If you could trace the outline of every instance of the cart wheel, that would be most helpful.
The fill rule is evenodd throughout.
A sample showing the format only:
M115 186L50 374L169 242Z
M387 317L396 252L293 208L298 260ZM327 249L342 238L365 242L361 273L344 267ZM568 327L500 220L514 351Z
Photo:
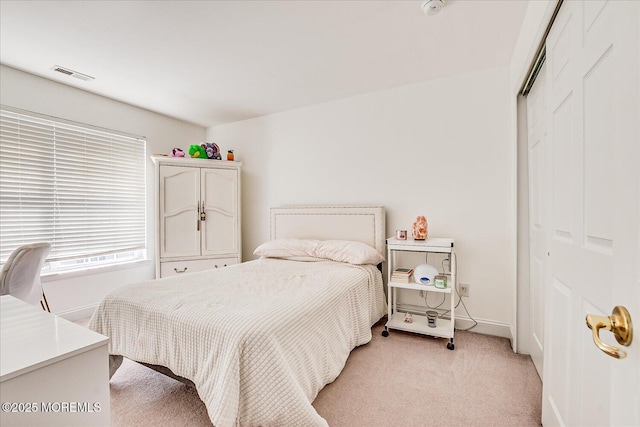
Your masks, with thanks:
M382 331L382 335L383 337L387 337L389 334L389 333L386 329Z
M454 350L455 347L453 343L452 342L448 342L450 343L447 343L447 349L452 350Z

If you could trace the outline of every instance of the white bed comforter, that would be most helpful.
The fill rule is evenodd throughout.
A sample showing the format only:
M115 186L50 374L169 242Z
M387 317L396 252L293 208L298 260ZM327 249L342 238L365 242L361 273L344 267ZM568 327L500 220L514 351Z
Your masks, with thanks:
M386 309L381 276L375 266L357 266L329 261L308 262L274 259L261 259L216 270L187 274L122 287L105 297L90 322L89 328L110 337L110 354L120 355L136 361L164 366L194 383L215 427L234 426L304 426L327 425L311 405L320 390L339 375L352 349L370 341L372 325L384 315Z

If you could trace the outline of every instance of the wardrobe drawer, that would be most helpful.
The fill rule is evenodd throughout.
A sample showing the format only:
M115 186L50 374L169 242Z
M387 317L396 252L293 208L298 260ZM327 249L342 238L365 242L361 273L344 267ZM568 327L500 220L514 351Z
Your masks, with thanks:
M167 277L184 273L194 272L219 268L238 263L237 258L223 258L200 260L182 261L160 262L160 277Z

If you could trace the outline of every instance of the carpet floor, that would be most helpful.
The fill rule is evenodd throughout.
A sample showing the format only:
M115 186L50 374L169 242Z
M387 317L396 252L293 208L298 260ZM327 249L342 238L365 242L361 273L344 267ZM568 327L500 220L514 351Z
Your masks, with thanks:
M422 426L540 426L542 384L529 356L513 354L508 339L461 331L455 334L455 351L446 350L446 340L392 330L387 338L381 337L382 324L373 327L373 340L368 344L354 349L339 377L321 391L312 404L331 427ZM127 359L111 379L111 426L211 426L204 404L199 398L196 390Z

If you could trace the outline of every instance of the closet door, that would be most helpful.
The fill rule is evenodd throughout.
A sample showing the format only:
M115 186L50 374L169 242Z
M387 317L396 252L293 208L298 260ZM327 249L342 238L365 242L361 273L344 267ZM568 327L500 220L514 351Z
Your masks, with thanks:
M200 234L198 222L198 202L200 198L200 168L175 166L160 166L159 218L161 258L196 256L200 256Z
M543 375L544 337L545 291L548 270L547 263L548 256L547 251L549 226L548 222L549 216L547 210L549 203L544 203L546 195L549 194L548 180L549 172L547 163L548 157L546 95L546 66L542 65L537 78L527 98L528 154L529 186L529 234L530 256L530 289L529 293L530 309L530 355L541 379Z
M550 203L549 274L546 303L542 422L543 426L640 426L640 340L636 331L629 347L618 344L611 332L602 329L598 335L607 344L625 351L628 357L617 359L606 354L593 344L598 339L585 324L586 315L610 316L615 306L626 306L636 327L640 321L640 68L640 1L564 1L547 38L547 102L549 115L548 142L550 146L550 167L551 193L546 200Z
M201 202L205 205L206 219L202 224L202 255L238 255L238 238L239 234L238 225L238 171L234 169L210 169L202 168L201 173Z

